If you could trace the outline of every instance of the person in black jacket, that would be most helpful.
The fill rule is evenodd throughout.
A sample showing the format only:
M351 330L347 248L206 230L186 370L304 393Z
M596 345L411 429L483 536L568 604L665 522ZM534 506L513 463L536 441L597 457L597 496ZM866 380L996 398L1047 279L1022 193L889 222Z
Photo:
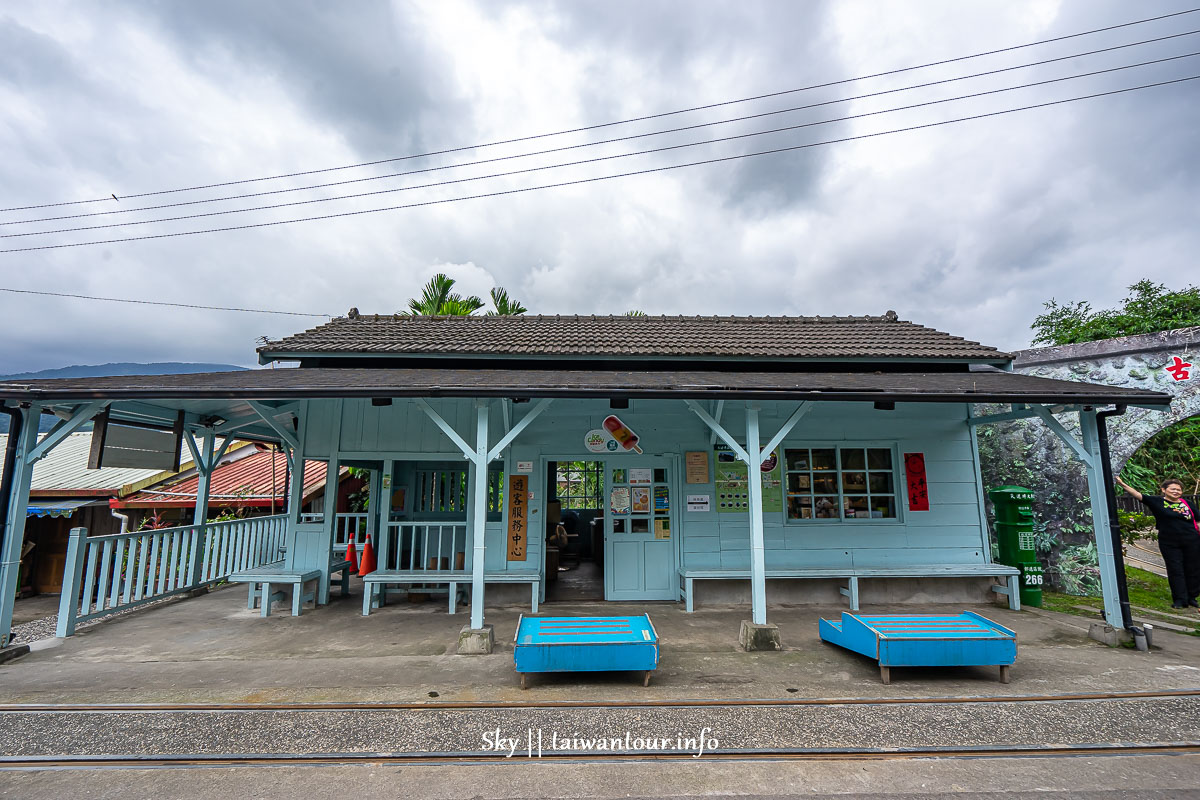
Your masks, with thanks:
M1183 484L1174 478L1160 482L1161 496L1142 494L1117 477L1115 482L1150 510L1154 517L1159 534L1158 543L1165 563L1174 608L1199 607L1197 599L1200 594L1200 525L1197 520L1197 512L1183 497Z

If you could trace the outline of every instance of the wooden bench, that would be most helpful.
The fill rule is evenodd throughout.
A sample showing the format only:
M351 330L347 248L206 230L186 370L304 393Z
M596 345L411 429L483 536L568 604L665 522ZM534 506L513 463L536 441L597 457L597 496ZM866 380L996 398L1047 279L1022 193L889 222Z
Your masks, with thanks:
M286 591L271 591L272 584L291 585L292 605L291 614L299 617L304 602L316 602L316 589L304 593L303 586L312 581L318 581L322 575L321 569L303 570L287 569L283 560L258 567L233 573L227 579L232 583L248 583L248 609L253 610L261 603L261 616L266 617L270 615L271 606L274 601L286 599ZM330 564L330 575L341 572L340 588L342 597L348 596L351 565L348 560L335 560Z
M435 587L445 583L449 601L449 614L456 614L458 588L461 583L468 586L472 583L472 573L466 570L377 570L362 577L364 586L363 615L368 616L371 609L386 601L387 586L405 586L411 593L417 585L434 584L432 591L442 592ZM527 583L531 584L532 614L537 612L540 594L541 576L539 571L533 570L504 571L486 572L484 577L485 583Z
M811 568L767 569L764 576L768 579L830 579L847 580L847 585L839 588L840 593L849 598L851 610L859 611L859 578L971 578L990 577L1004 579L1004 585L993 585L992 591L1008 596L1010 609L1020 610L1019 587L1019 570L1013 567L997 564L962 564L958 565L924 565L864 568ZM750 569L680 569L678 573L680 582L680 596L685 600L687 613L693 612L693 585L696 580L750 580Z

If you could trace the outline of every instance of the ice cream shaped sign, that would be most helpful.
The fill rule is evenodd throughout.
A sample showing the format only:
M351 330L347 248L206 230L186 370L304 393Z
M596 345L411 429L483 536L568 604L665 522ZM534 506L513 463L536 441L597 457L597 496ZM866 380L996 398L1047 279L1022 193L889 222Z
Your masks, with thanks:
M604 419L602 428L589 431L585 436L585 446L591 452L625 452L632 451L638 454L642 453L639 443L639 436L615 415L610 415Z

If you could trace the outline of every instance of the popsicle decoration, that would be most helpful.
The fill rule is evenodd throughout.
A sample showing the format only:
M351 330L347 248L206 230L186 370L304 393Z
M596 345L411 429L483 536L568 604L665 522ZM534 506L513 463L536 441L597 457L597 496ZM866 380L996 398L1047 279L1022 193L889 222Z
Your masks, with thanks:
M614 415L609 415L603 422L603 426L618 443L626 450L631 450L642 455L642 450L638 445L639 437L618 418Z

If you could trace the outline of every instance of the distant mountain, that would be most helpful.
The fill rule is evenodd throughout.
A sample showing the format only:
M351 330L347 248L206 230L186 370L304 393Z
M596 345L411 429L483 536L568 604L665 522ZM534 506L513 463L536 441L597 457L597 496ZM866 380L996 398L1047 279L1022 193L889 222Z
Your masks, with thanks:
M4 376L0 376L0 380L19 379L39 379L139 375L159 375L235 371L247 369L238 365L220 364L171 362L138 363L128 362L120 362L97 365L79 365Z
M0 376L0 380L41 379L114 376L129 375L160 375L234 371L243 371L245 367L227 364L168 362L140 363L120 362L97 365L78 365L5 376ZM49 416L42 416L39 429L43 432L52 427L56 420ZM0 433L8 433L9 416L0 414ZM91 428L89 423L82 430Z

